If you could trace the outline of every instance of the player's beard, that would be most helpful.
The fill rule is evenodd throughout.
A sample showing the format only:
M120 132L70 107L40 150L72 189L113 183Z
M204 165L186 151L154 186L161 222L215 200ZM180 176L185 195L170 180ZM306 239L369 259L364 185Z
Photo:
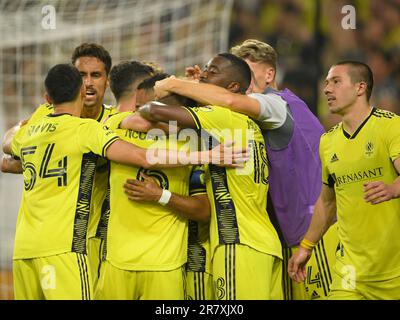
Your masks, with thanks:
M94 95L88 96L87 94L84 100L84 107L91 108L93 107L101 104L102 100L103 97L99 95L97 91L96 92L95 90Z

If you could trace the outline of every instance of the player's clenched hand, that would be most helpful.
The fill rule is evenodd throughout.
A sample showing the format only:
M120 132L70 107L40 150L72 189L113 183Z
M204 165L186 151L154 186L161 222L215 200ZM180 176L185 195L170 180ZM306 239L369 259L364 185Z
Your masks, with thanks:
M160 198L162 194L163 189L158 185L154 178L153 178L142 173L141 174L143 181L136 180L132 179L128 179L124 185L124 190L130 200L139 201L150 201L157 202Z
M175 76L172 76L156 82L154 86L154 91L156 99L160 99L166 96L170 95L170 92L172 84L175 78Z
M364 200L372 204L377 204L386 201L390 200L396 197L395 186L392 184L386 184L382 181L376 181L372 182L364 183Z
M17 160L15 159L11 156L7 154L4 154L2 160L1 167L1 171L5 173L13 173L18 174L23 173L22 164L20 160Z
M200 79L201 69L198 65L194 65L196 66L187 67L185 70L185 77L189 80L198 80Z
M288 273L290 278L297 282L303 282L306 278L306 265L311 256L312 251L304 248L303 247L299 247L299 248L292 256L289 260L288 265Z

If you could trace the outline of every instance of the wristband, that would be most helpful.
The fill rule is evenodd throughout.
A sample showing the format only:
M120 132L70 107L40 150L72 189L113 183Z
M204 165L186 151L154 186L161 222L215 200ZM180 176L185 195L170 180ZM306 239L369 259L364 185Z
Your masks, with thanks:
M314 243L304 238L301 242L300 245L300 246L304 248L312 251L316 245L316 243Z
M165 189L164 188L161 196L159 200L158 199L158 203L164 206L168 203L172 195L170 191Z

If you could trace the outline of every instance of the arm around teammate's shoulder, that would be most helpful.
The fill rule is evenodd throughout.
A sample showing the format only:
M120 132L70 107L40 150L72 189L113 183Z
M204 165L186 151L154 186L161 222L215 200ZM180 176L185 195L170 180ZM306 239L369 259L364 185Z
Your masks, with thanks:
M155 88L156 96L161 97L167 92L173 92L190 98L203 104L217 105L223 107L229 108L233 111L245 114L255 119L259 118L260 108L258 101L243 94L234 93L222 87L206 83L201 83L185 80L174 78L171 77L157 82Z

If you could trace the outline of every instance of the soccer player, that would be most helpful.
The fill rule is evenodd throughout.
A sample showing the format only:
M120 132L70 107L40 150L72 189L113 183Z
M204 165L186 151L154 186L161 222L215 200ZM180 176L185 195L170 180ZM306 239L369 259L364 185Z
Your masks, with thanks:
M209 222L197 221L189 219L188 224L188 241L186 269L186 298L189 300L211 300L215 299L213 289L211 266L209 232ZM200 206L202 210L209 209L209 202L204 183L205 177L208 173L207 168L198 167L194 169L191 175L189 186L189 193L190 197L181 197L179 202L173 201L168 204L173 209L182 212L196 208L196 204ZM153 196L157 189L162 191L161 187L153 184L129 179L125 185L125 192L129 195L129 199L137 201L153 200L155 202L158 198ZM169 105L183 106L190 106L194 107L193 102L184 97L173 94L161 99L162 102ZM137 119L133 119L137 114L124 119L121 123L121 128L138 128L143 131L144 126L138 123ZM153 122L145 131L155 128L162 128L162 124L167 125L166 123L158 122ZM148 81L144 81L146 90L150 91L149 83L153 78Z
M153 69L137 61L127 61L119 63L112 68L109 74L109 81L111 90L118 101L118 105L111 114L115 114L116 112L131 111L136 109L136 102L137 88L138 84L152 75ZM92 222L88 241L90 247L89 256L93 266L94 289L96 289L98 279L100 275L100 269L102 261L104 258L105 247L104 243L106 237L110 206L109 201L109 165L107 162L107 169L103 177L100 191L103 197L98 199L103 201L96 204L98 209L95 213L95 218L91 219ZM137 118L135 122L142 127L146 127L150 124L142 118ZM106 121L110 114L101 119L102 123ZM127 83L130 85L121 86L121 82L123 84ZM95 191L97 189L95 185Z
M81 117L86 118L93 119L101 123L116 111L115 107L106 105L103 103L105 92L108 86L108 79L112 64L112 59L108 51L100 45L95 43L84 43L74 49L71 59L72 64L78 69L82 77L86 94L82 111ZM96 165L92 198L91 212L89 217L88 234L88 256L90 260L91 273L93 281L93 287L96 287L99 274L99 270L101 261L101 252L104 241L97 231L106 195L109 173L109 165L108 160L102 157L98 157Z
M211 263L209 253L209 221L205 219L202 221L191 218L188 222L188 241L186 269L186 299L191 300L212 300L214 299L211 269ZM202 167L195 167L191 175L189 185L189 197L180 196L176 194L172 193L170 200L167 205L175 211L184 213L193 211L197 216L203 212L208 214L202 214L206 217L210 217L210 206L205 185L205 175L207 174ZM129 199L135 201L145 201L158 202L162 194L163 190L153 178L145 176L144 181L136 180L129 180L124 186Z
M111 114L116 112L114 107L103 104L104 97L108 84L108 77L112 63L112 59L108 51L101 45L94 43L83 43L74 49L71 57L71 61L79 71L84 82L86 95L84 101L81 117L86 118L93 119L101 123ZM100 255L102 243L101 237L97 233L97 229L107 188L109 165L107 159L99 157L97 161L96 168L95 181L93 189L91 212L89 221L88 242L88 254L93 268L91 270L94 287L97 283L98 271L100 264ZM53 112L55 107L50 104L46 103L39 106L30 118L29 121L33 122ZM21 128L21 122L18 126L12 128L6 133L3 143L3 149L5 153L10 153L11 142L16 131ZM10 160L4 163L8 172L22 173L22 166L20 169L15 159L12 166ZM22 126L24 131L28 126Z
M131 111L136 110L136 103L139 85L146 80L152 78L154 70L150 67L138 61L124 61L113 67L110 74L110 87L118 104L117 108L118 112Z
M113 108L109 106L103 105L104 94L108 84L108 75L110 71L112 62L111 56L105 48L98 44L92 43L84 43L74 49L71 58L72 63L77 67L83 77L86 90L86 96L81 117L94 119L100 122L106 118L112 112ZM24 120L14 127L8 130L3 139L3 149L4 153L10 154L10 148L11 142L16 131L20 129L28 120ZM32 115L29 120L33 120L40 118L53 112L54 107L48 103L44 103L38 107Z
M192 300L209 300L214 299L210 257L209 250L209 223L189 219L188 224L188 244L186 270L186 298ZM190 197L183 197L178 195L179 201L171 201L169 205L174 211L184 212L196 208L196 204L200 205L203 210L209 208L209 204L204 183L205 168L195 168L191 176L189 186L189 193ZM155 190L162 191L162 188L146 181L132 180L128 180L128 184L125 184L126 192L130 195L129 199L138 201L151 200L159 200L153 194ZM158 73L155 72L153 76L142 81L135 91L135 95L128 104L133 105L135 98L137 107L142 105L149 101L154 100L154 85L156 81L161 80L169 76L167 73ZM152 129L158 128L169 134L169 124L158 122L149 122L141 117L137 112L128 116L122 120L119 126L125 129L131 129L138 132L146 132ZM161 99L164 104L180 106L189 106L194 107L196 103L187 98L173 94ZM121 88L129 87L129 81L123 85L122 77L117 83L122 86ZM111 76L111 88L114 87L112 79L119 79L118 73L115 73L115 77ZM175 193L171 194L175 197ZM111 73L113 74L114 67Z
M158 97L170 92L174 92L204 103L208 103L226 107L234 111L245 114L254 119L261 128L268 154L269 178L270 187L269 191L268 212L279 234L283 248L284 263L286 264L293 250L296 250L310 223L313 206L320 192L319 180L321 169L321 165L318 155L319 139L324 130L317 118L313 115L305 103L288 89L278 91L276 80L277 53L271 46L258 40L250 39L231 49L232 53L242 58L247 62L253 73L252 94L245 95L233 93L225 88L171 78L156 83L155 90ZM285 299L298 299L311 298L302 287L293 286L284 272ZM312 294L315 290L318 296L324 296L326 291L315 282L308 285L314 288L307 290ZM337 239L333 230L332 236L323 243L329 248L337 246ZM324 267L320 264L315 266L314 270L319 269L323 274L329 266ZM190 75L196 79L196 67L190 70ZM327 256L333 256L335 251L329 250Z
M179 107L161 107L155 104L148 104L139 109L141 114L150 121L164 121L177 120L179 126L206 130L216 141L222 141L229 135L236 137L236 142L245 145L251 145L252 158L244 169L238 171L209 166L210 173L206 181L208 195L211 202L212 213L210 223L211 258L216 298L221 300L246 299L282 299L281 276L281 247L278 236L266 212L268 184L268 169L264 141L258 126L247 116L216 106L204 106L192 109ZM229 53L222 53L210 60L201 76L201 81L211 83L244 95L251 82L251 71L245 61Z
M154 101L155 97L154 86L156 82L166 78L170 76L169 74L165 73L157 73L149 79L144 80L143 82L139 84L138 88L137 99L137 108L138 108L146 103L150 101Z
M55 112L29 123L27 130L19 130L12 141L12 154L21 159L24 172L24 182L25 188L18 217L14 251L14 286L16 299L90 299L93 293L91 276L86 251L87 232L92 193L92 188L97 156L104 156L113 161L142 167L147 169L160 167L174 167L192 163L199 163L197 159L224 158L223 152L202 155L197 152L189 153L183 152L172 158L172 153L159 149L159 155L165 158L168 163L148 163L146 150L121 140L111 131L91 119L80 119L86 88L82 83L80 72L73 65L61 64L51 68L45 80L46 98L54 107Z
M99 283L96 293L96 299L118 299L131 300L170 299L183 300L186 296L184 266L187 260L188 218L206 223L210 215L210 208L205 188L201 183L201 169L188 167L157 170L147 170L142 167L133 167L112 162L110 174L110 211L107 228L105 260L102 265ZM134 62L125 62L113 67L110 77L110 86L117 100L118 108L126 106L135 106L137 83L142 80L135 71L140 65ZM153 145L155 141L160 140L162 144L169 144L166 135L157 136L130 129L123 129L121 124L126 117L133 116L131 111L112 115L105 123L124 140L145 147ZM132 176L137 180L130 180L132 187L129 192L129 198L121 191L125 181Z
M330 112L342 116L342 121L321 137L320 154L322 165L322 191L316 203L312 220L298 251L290 258L288 270L290 277L297 281L304 281L306 274L306 264L315 245L333 222L336 212L340 244L337 252L330 295L330 299L400 299L400 244L398 240L400 203L400 118L395 114L371 106L369 102L373 86L373 74L366 64L354 61L344 61L336 64L331 67L326 78L324 91Z

